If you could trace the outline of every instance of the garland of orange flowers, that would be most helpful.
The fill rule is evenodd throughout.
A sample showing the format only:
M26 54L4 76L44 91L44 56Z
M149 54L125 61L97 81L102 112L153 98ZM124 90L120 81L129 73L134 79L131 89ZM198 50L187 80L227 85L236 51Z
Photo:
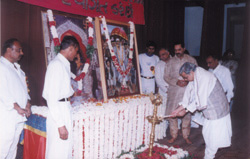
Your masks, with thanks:
M114 64L117 70L122 76L124 79L125 77L130 71L132 67L133 51L134 51L133 48L133 44L134 28L134 23L130 21L129 23L130 25L130 44L128 64L124 72L123 70L122 70L117 58L115 55L113 48L111 44L110 35L109 37L107 25L106 21L105 16L100 16L101 20L102 18L103 29L105 34L106 40L108 44L110 53L111 53L111 57Z

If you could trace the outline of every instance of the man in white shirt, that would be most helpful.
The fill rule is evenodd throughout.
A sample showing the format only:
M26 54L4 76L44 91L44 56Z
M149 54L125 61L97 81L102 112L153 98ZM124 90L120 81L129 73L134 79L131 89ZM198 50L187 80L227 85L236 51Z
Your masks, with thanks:
M73 127L71 116L71 106L69 98L73 95L74 92L71 86L70 80L71 76L70 67L70 62L68 61L73 61L77 54L79 48L79 44L75 37L71 36L65 36L62 41L60 47L60 53L49 63L46 74L43 92L43 97L46 99L49 110L47 118L47 130L46 153L46 159L68 159L72 158L72 125Z
M159 60L159 58L156 54L155 56L154 54L156 47L156 46L155 42L151 41L149 41L146 45L147 52L139 55L139 61L141 73L141 77L142 93L146 94L155 93L155 67Z
M213 73L218 79L222 86L226 95L228 102L230 103L234 95L233 91L234 87L231 76L230 70L224 66L222 66L219 62L218 57L215 55L209 55L206 59L207 64L209 68L209 71Z
M219 147L220 148L227 147L231 145L232 130L231 124L231 120L229 110L229 106L227 98L221 85L217 78L210 72L198 67L194 64L187 62L181 67L179 72L183 79L189 82L185 91L183 99L179 104L179 107L170 114L176 116L182 116L189 112L201 111L204 115L204 119L202 133L206 144L205 153L204 159L213 159Z
M27 120L26 117L29 117L31 113L30 109L31 105L29 101L30 99L28 92L26 81L25 73L21 70L20 66L17 62L20 60L24 53L23 54L22 48L20 43L17 39L13 38L6 41L3 45L2 55L0 58L0 110L1 114L0 117L0 159L14 159L16 156L18 140L21 133L23 129L24 123Z
M164 72L166 64L169 60L170 59L170 55L169 50L165 48L161 48L159 52L160 61L157 64L155 68L155 75L156 83L159 88L159 93L161 96L166 98L167 96L167 92L168 84L164 79Z
M168 84L164 79L164 72L166 64L169 60L171 56L170 55L169 50L166 48L162 48L159 50L159 54L160 60L157 64L155 68L155 77L156 83L158 87L158 91L160 95L161 95L163 100L162 104L158 109L158 115L160 116L164 116L166 110L167 92L168 88ZM166 131L168 124L167 119L160 123L160 124L156 126L156 131ZM163 130L158 130L161 129Z

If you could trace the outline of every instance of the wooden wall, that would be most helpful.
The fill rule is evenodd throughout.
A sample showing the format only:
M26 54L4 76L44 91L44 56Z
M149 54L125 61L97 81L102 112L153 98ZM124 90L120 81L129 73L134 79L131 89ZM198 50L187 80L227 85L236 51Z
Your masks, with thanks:
M29 80L30 93L32 100L32 104L39 105L43 105L46 103L42 97L42 94L44 79L46 68L44 50L43 38L41 20L41 11L47 8L38 7L13 0L1 0L1 41L2 43L9 38L16 37L22 42L24 52L24 56L20 63L27 75ZM138 49L139 52L145 52L145 45L148 40L152 40L156 42L159 47L172 47L172 43L177 40L180 41L184 41L184 13L185 5L184 0L177 1L175 0L144 0L145 25L136 25ZM222 50L223 24L224 4L219 1L213 0L205 0L203 4L204 10L204 15L201 48L201 56L196 58L198 58L200 63L204 63L204 59L206 55L213 52L214 53L221 54ZM243 73L247 73L248 68L246 68L249 58L248 54L249 50L247 46L249 39L245 37L244 43L245 48L242 54L245 60L241 66ZM245 23L249 26L247 18ZM249 33L248 28L245 27L247 33ZM249 9L249 3L247 0L247 6Z
M137 25L136 28L137 35L138 39L137 42L139 47L138 49L139 53L145 52L146 50L146 44L148 40L152 40L155 41L158 47L167 47L172 50L173 41L183 41L184 43L184 22L185 4L183 0L177 0L179 1L171 0L145 0L144 7L145 25Z
M30 93L32 100L32 104L39 105L43 105L46 103L42 97L42 94L44 79L46 68L44 50L43 38L41 20L41 11L47 9L44 8L27 4L13 0L1 0L1 15L2 17L1 22L2 26L1 31L1 39L2 43L8 39L14 37L19 39L22 43L24 52L24 56L20 62L21 66L28 76ZM145 45L148 40L153 40L160 46L168 46L173 40L184 40L184 3L161 0L157 1L145 0L145 17L146 25L137 25L136 27L139 52L145 52Z
M25 72L28 77L29 83L30 92L31 100L32 104L39 105L45 105L42 95L43 86L45 71L46 71L44 50L42 29L41 20L41 12L42 8L40 7L34 6L19 2L15 0L1 0L1 42L4 43L7 39L15 37L15 38L19 39L22 44L24 53L24 57L21 59L20 63L22 68Z

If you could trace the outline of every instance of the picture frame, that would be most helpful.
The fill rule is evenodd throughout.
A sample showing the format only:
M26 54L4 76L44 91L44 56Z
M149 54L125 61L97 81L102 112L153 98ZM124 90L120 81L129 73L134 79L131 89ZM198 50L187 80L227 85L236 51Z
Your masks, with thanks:
M105 35L101 18L97 17L95 19L95 26L98 52L101 59L100 64L104 67L101 67L101 80L104 92L104 101L107 97L107 99L116 97L127 96L138 94L141 94L140 70L139 61L138 50L136 36L135 27L133 33L133 51L132 66L129 72L123 77L120 72L123 71L123 74L127 68L129 64L128 60L129 56L130 40L130 25L131 24L112 20L106 20L108 33L115 56L117 58L118 64L114 62L113 55L111 58L110 50ZM119 72L118 69L122 70Z
M87 17L83 16L69 14L56 11L53 11L53 15L59 40L60 42L64 36L69 35L73 35L78 41L80 45L79 54L78 52L77 57L71 64L71 72L76 76L80 75L83 68L86 63L87 56L88 34ZM101 83L100 68L100 62L99 55L97 47L97 41L94 34L93 44L94 50L91 56L89 66L84 78L80 81L76 81L71 77L71 84L75 92L72 98L73 101L76 105L84 101L96 101L103 100L104 94L103 96L103 91ZM54 59L57 54L55 50L55 46L52 35L50 29L47 12L43 11L42 10L41 15L43 32L44 46L46 66ZM78 86L81 85L81 87Z

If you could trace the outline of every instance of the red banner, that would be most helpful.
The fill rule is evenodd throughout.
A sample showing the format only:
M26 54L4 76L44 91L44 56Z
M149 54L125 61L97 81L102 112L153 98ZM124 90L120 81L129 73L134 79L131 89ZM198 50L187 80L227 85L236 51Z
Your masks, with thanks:
M145 24L144 17L144 12L143 1L145 0L17 0L19 1L47 8L49 9L61 11L74 14L93 17L101 15L103 15L108 19L125 22L132 21L136 24Z

